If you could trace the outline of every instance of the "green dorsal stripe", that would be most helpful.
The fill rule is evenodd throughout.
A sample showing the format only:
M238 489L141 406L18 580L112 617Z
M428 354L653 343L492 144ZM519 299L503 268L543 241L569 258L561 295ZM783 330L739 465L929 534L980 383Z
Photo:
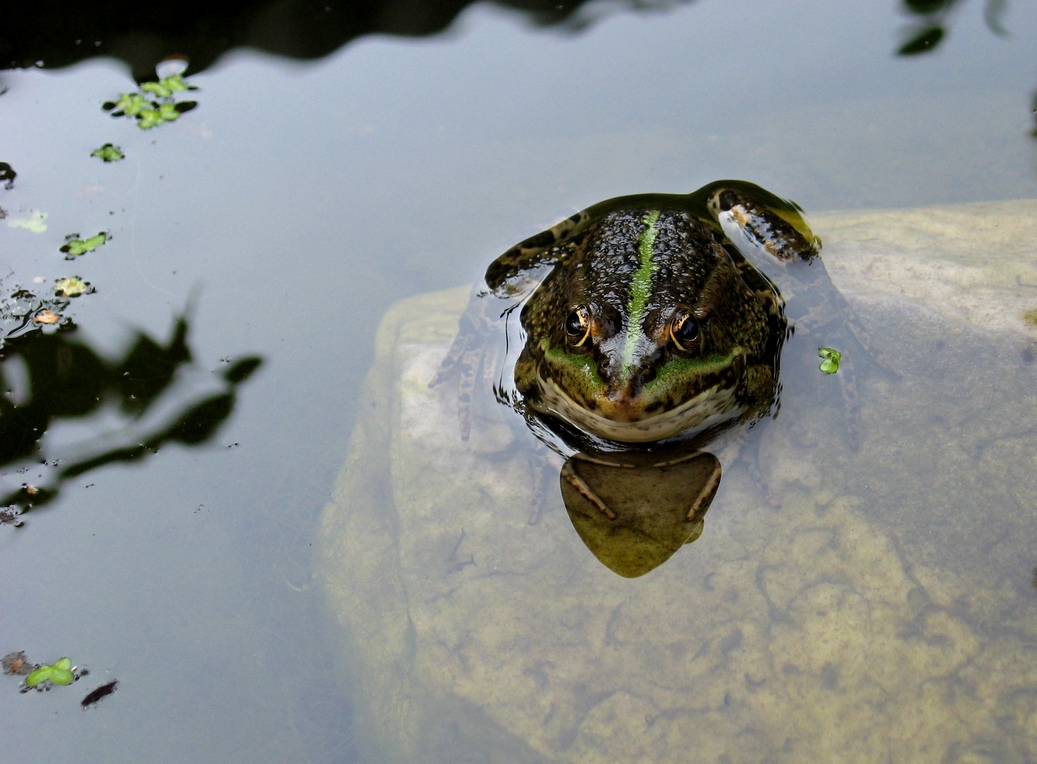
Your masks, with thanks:
M626 339L623 352L624 376L628 376L631 371L634 354L643 335L642 324L648 305L653 276L657 268L654 258L654 246L657 233L656 224L660 216L660 211L654 210L647 213L643 220L646 227L638 241L639 266L631 281L629 300L627 310L628 321Z

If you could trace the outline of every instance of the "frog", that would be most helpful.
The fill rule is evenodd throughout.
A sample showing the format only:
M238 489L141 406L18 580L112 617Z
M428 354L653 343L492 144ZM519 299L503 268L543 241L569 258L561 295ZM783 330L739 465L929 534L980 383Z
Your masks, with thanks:
M808 225L799 206L747 181L718 180L688 194L641 194L612 198L594 205L511 247L492 262L460 322L460 329L432 385L456 373L460 377L459 414L463 439L469 436L472 392L481 349L500 328L498 318L519 309L520 337L508 346L521 348L514 362L513 387L501 386L496 398L513 406L542 441L568 460L562 469L563 493L581 497L612 521L617 514L585 478L603 466L653 468L692 459L698 483L685 518L701 531L701 518L716 491L722 466L716 458L704 473L700 456L705 446L736 424L752 426L777 411L782 347L795 329L787 310L786 292L804 293L802 318L829 328L844 323L827 315L849 310L831 282L820 257L822 243Z

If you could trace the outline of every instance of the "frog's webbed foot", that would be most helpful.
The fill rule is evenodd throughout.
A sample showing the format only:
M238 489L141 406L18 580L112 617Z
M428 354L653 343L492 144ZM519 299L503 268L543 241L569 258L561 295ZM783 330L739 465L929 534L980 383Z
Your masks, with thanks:
M743 181L719 181L703 189L707 197L706 205L710 213L733 243L745 245L751 250L763 253L781 262L794 260L811 261L820 253L821 241L812 231L802 216L800 208L792 202L780 198L760 187Z

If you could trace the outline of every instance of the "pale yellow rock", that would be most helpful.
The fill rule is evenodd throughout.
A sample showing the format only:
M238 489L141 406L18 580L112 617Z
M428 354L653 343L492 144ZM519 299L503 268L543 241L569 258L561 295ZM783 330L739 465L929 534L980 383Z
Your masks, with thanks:
M1033 454L1037 430L1037 372L1024 356L1037 331L1020 317L1037 306L1036 203L1013 202L934 209L831 214L810 217L825 240L827 266L905 376L897 381L870 372L861 378L865 441L855 452L809 395L787 389L781 413L761 442L761 468L782 507L771 508L744 469L729 464L702 538L641 579L617 578L582 546L549 481L545 508L529 523L539 469L532 435L492 416L481 418L468 444L458 437L456 389L428 386L455 330L468 290L416 297L394 306L383 322L352 445L320 528L320 566L345 680L355 701L357 737L372 762L736 762L1037 761L1037 623L1029 542L1037 516Z

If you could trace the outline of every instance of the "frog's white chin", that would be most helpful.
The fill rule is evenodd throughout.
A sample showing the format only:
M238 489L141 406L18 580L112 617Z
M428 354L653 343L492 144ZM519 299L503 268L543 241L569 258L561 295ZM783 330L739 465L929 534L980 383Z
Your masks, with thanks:
M602 438L623 443L649 443L701 432L740 415L744 409L737 403L734 389L715 386L707 389L673 409L658 413L626 418L609 417L579 405L551 380L541 379L540 397L536 405L537 410L570 423L582 430Z

